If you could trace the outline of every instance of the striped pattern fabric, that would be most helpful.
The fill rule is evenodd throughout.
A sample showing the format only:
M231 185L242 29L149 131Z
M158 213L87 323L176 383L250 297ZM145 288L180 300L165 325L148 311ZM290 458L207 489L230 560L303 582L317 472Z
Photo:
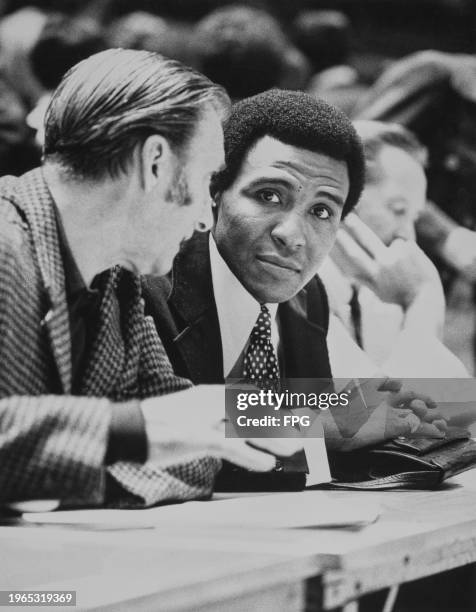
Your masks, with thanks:
M119 267L111 270L104 286L96 335L78 396L71 396L71 346L63 267L59 247L53 202L40 168L19 178L3 177L0 181L0 502L38 498L59 498L64 505L108 505L106 497L107 472L119 484L124 496L115 497L114 503L119 506L144 505L206 497L211 494L214 478L221 464L218 459L203 457L164 469L150 462L143 465L121 462L105 468L103 463L107 445L109 425L115 403L160 395L188 388L192 383L175 375L151 319L145 316L138 278Z

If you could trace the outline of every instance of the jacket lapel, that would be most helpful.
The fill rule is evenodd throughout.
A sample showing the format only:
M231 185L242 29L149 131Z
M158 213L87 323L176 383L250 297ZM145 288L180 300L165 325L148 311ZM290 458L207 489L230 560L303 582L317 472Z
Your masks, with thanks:
M278 309L278 316L281 340L279 357L284 377L289 378L311 379L322 378L331 378L331 374L326 339L326 329L322 325L323 321L318 321L316 317L318 313L319 305L314 303L312 292L309 288L305 288L302 292L287 302L281 304Z
M43 176L42 169L36 169L23 176L21 180L17 182L18 204L23 211L31 228L33 242L39 266L49 302L48 310L42 322L47 330L52 350L58 370L63 390L67 394L71 392L71 342L69 324L69 317L65 291L64 272L58 237L54 203Z
M173 289L168 301L170 305L177 310L186 325L176 338L175 343L188 369L192 382L223 383L223 365L221 337L216 306L214 298L210 262L208 233L196 233L192 239L188 241L175 259L173 270Z

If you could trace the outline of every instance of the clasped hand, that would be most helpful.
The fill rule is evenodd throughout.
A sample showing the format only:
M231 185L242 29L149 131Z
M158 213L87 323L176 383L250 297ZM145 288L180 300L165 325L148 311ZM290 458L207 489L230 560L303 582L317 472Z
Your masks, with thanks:
M324 428L328 447L334 450L348 451L403 436L409 437L445 438L446 422L439 411L435 402L429 396L410 390L402 389L402 382L394 379L370 379L361 383L351 394L351 399L348 406L334 408L324 413Z

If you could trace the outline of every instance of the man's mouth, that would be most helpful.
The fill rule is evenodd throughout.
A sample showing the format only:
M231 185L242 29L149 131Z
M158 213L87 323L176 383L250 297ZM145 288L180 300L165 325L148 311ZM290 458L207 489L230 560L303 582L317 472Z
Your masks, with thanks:
M302 267L300 263L294 260L281 257L272 253L267 254L262 254L255 256L258 261L271 265L279 269L299 273L301 272Z

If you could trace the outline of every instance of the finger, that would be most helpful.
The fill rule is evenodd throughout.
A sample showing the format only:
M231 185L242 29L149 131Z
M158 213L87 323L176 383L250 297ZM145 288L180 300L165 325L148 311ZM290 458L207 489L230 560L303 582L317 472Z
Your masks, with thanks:
M421 423L421 425L416 432L408 434L411 437L418 438L422 437L429 438L435 438L440 439L446 437L446 432L440 429L433 424L427 423Z
M386 437L389 438L403 437L412 438L421 438L423 437L440 439L445 437L446 434L444 430L437 427L433 424L420 422L418 426L418 418L413 414L413 419L408 416L404 418L398 418L389 423L386 432Z
M398 436L411 437L418 437L441 438L446 436L447 424L444 419L437 420L431 423L421 421L416 414L409 409L405 409L393 408L388 420L386 430L386 438L393 438Z
M426 405L422 400L418 399L413 399L409 404L409 406L412 410L421 420L425 419L429 411L429 410Z
M346 227L342 224L336 235L336 241L341 247L351 258L356 257L365 261L371 262L375 261L373 256L365 249L364 245L362 245L356 240L353 237Z
M405 423L405 427L409 429L410 433L416 431L420 425L421 421L411 410L405 409L397 409L393 408L390 417L390 419L400 423L400 424Z
M346 218L342 226L359 245L372 257L379 260L386 257L387 248L380 238L355 214L350 213Z
M392 407L391 410L391 414L388 416L402 419L406 419L413 412L409 409L403 408L396 408Z
M404 390L389 396L388 403L394 406L408 405L415 400L422 400L428 408L434 408L438 405L432 398L424 394L415 391L409 390Z
M351 270L356 275L360 278L366 279L370 281L376 277L379 268L373 258L352 239L346 232L339 230L337 234L333 252L333 256L337 261Z
M432 425L436 427L441 431L446 432L448 428L448 424L447 424L446 420L442 419L438 419L434 421L433 420Z
M411 413L405 417L405 421L409 424L410 428L410 434L412 434L416 432L420 427L421 422L419 418L413 413Z
M414 413L422 420L428 422L433 422L437 420L445 420L444 416L438 408L432 408L427 406L423 400L419 399L415 399L410 402L409 406Z

